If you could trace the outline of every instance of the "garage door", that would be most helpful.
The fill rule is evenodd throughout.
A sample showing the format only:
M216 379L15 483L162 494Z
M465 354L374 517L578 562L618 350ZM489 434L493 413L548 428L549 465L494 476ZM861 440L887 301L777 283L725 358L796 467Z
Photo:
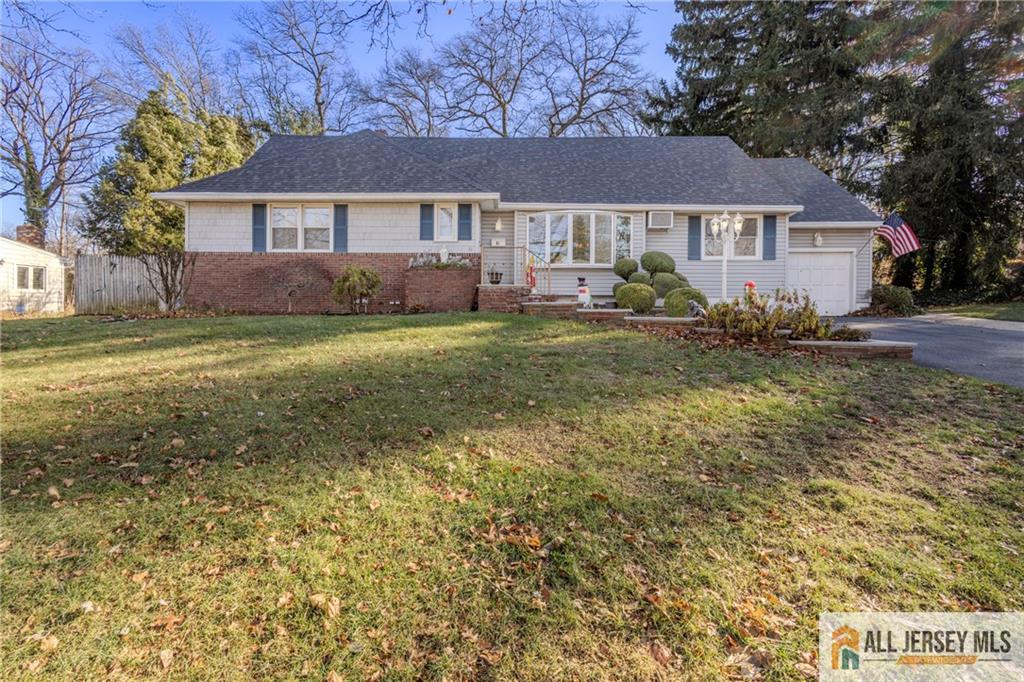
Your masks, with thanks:
M852 279L852 257L850 253L824 252L792 252L788 253L787 278L788 289L808 293L817 306L819 313L827 315L842 315L851 311L853 286Z

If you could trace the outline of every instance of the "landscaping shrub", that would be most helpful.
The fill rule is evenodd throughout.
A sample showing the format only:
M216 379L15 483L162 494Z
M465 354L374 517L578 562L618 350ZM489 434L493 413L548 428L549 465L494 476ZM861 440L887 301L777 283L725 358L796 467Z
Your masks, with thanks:
M785 313L781 327L791 331L790 338L810 340L829 338L831 331L831 321L821 319L815 305L808 294L801 295L796 292L791 293L776 289L775 296L775 302L777 306L782 307Z
M628 283L633 284L644 284L649 286L652 284L651 277L647 272L635 272L629 276Z
M627 284L625 280L614 284L612 288L613 296L616 296L619 289Z
M347 266L340 277L334 280L332 291L332 299L340 305L347 305L350 312L358 313L361 305L363 312L368 311L369 299L381 289L382 279L378 272L374 269L355 266Z
M652 286L640 283L630 283L620 288L616 294L616 302L619 308L630 309L635 313L642 314L650 312L654 307L656 300L656 293Z
M658 251L648 251L641 256L640 263L645 271L652 274L659 273L673 273L676 268L674 259L669 254Z
M690 286L688 279L681 273L678 270L673 273L676 278L677 278L686 286Z
M653 275L652 280L652 284L659 298L664 298L671 290L682 288L685 286L674 274L670 273L661 272Z
M869 339L871 335L869 331L844 325L831 330L829 337L830 340L843 341L863 341Z
M919 310L915 304L911 290L905 287L890 285L877 285L871 288L871 306L876 312L902 316L909 316L917 314Z
M620 258L615 263L613 267L615 274L624 280L628 280L632 274L636 273L639 269L639 264L635 259L629 258Z
M708 302L706 297L700 290L690 287L685 287L672 290L665 296L664 303L667 315L671 317L689 317L689 301L694 300L704 307L708 308Z

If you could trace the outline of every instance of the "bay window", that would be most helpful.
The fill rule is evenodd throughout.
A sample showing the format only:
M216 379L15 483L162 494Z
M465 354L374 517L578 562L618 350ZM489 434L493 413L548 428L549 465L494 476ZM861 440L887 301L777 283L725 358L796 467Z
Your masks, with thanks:
M631 256L632 219L631 215L593 212L550 212L528 215L527 238L529 251L540 259L551 264L572 265L597 265L610 266L619 258Z
M329 205L292 204L294 205L271 205L270 210L270 251L331 251L332 210Z

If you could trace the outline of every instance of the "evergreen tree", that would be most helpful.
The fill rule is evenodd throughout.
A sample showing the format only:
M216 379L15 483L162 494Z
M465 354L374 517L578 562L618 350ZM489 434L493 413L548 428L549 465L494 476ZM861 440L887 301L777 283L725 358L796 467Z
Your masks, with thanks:
M105 163L94 186L85 198L88 213L83 229L84 235L116 255L145 256L152 283L167 306L173 306L184 290L187 265L184 253L184 215L181 208L151 198L150 193L168 189L183 183L237 167L254 152L254 141L250 131L237 119L223 115L211 115L204 112L191 116L184 96L168 81L157 90L151 91L137 109L134 118L123 127L114 157Z
M667 51L677 63L677 85L662 84L661 92L651 95L648 121L663 135L728 135L751 155L762 157L793 155L806 157L854 190L863 192L870 184L864 173L877 159L881 141L879 131L864 124L878 107L876 79L866 67L871 54L856 42L869 25L860 5L844 2L720 2L698 3L679 2L676 6L682 20L675 27Z
M893 136L894 162L886 167L881 179L880 196L883 206L899 210L915 227L924 248L915 256L899 260L894 280L903 285L919 284L922 289L963 289L999 279L1007 258L1015 252L1024 234L1024 125L1020 116L1022 76L1021 37L1024 32L1024 5L1011 3L930 3L923 5L880 6L877 18L905 62L890 79L885 116Z

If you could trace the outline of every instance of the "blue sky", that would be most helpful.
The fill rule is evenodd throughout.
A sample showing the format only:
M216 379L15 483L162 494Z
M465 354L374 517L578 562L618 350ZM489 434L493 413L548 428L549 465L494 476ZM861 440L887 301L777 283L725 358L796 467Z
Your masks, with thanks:
M223 48L228 48L239 31L233 17L242 2L161 2L150 0L146 2L131 1L115 2L74 2L69 10L56 3L40 3L44 6L63 10L58 25L70 32L54 34L54 43L71 48L87 48L102 58L114 49L109 35L119 26L127 23L151 29L161 24L172 25L181 11L193 14L212 28ZM640 15L639 24L644 45L642 66L657 77L670 79L674 72L674 63L664 52L670 32L676 21L673 2L646 2L648 10ZM449 15L440 7L430 17L429 36L418 36L416 21L411 17L404 18L394 40L395 49L416 44L427 54L447 38L466 30L470 15L468 3L449 0L448 4L453 10ZM386 54L379 48L370 46L369 35L361 30L353 30L348 53L351 63L360 72L365 74L375 71L385 62ZM0 202L3 231L7 232L22 221L21 197L8 196ZM600 2L600 11L613 16L626 10L623 2Z

